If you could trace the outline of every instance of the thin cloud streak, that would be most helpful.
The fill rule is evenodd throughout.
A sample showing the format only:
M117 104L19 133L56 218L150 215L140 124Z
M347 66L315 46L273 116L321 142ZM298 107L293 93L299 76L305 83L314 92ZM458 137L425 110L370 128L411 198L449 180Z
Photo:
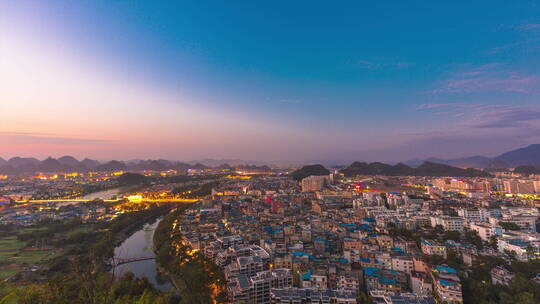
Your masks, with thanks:
M478 74L472 74L473 77L462 78L454 78L443 82L441 88L429 91L429 93L464 93L485 92L489 91L496 92L532 93L536 91L539 84L540 86L540 77L532 75L522 75L515 72L513 72L502 75L495 75L477 76Z
M532 30L540 30L540 23L528 23L530 24L525 24L518 27L518 29L529 31Z
M5 144L23 144L40 145L44 144L51 145L70 145L77 144L100 143L105 143L112 142L111 140L99 139L80 138L70 137L62 137L53 135L49 135L41 133L10 132L0 132L0 145Z
M529 127L531 123L535 123L540 122L540 109L533 107L502 105L472 104L456 103L454 104L424 104L415 108L420 111L431 110L436 110L435 115L441 114L441 110L445 110L445 114L460 117L469 114L469 121L462 126L477 129L496 129Z

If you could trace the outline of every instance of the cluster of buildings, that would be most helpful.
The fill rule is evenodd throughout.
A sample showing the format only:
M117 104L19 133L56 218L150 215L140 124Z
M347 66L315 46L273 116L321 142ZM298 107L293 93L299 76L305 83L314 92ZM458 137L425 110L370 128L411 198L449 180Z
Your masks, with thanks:
M114 173L107 174L105 173L95 173L94 175L78 173L56 174L51 173L46 175L42 174L34 175L10 176L5 176L5 178L0 178L0 195L4 196L16 201L36 200L60 198L72 198L81 196L85 194L110 188L118 185L111 177Z
M537 231L540 201L534 197L516 196L510 197L504 194L521 194L523 189L536 192L536 180L510 177L460 179L419 177L358 177L351 179L332 175L307 177L299 182L279 174L265 174L260 176L230 175L222 178L210 195L184 214L175 224L182 233L182 244L190 245L190 255L198 251L219 266L227 282L227 293L231 303L296 304L354 304L368 297L377 304L396 304L463 303L462 285L463 269L448 261L457 256L466 268L481 256L494 256L509 260L527 261L540 258L540 235ZM45 218L59 219L80 218L86 221L105 219L119 211L96 204L65 206L41 206L39 212L28 208L13 208L13 197L0 198L0 224L18 223L30 225ZM170 197L177 187L197 185L206 181L150 185L143 197L157 198ZM508 285L515 275L503 267L496 267L491 270L492 284ZM23 193L21 183L9 184L3 179L0 184L5 193ZM481 240L475 243L464 236L472 233ZM58 183L56 180L40 180L39 183ZM446 235L458 236L449 240Z
M109 220L117 216L118 210L111 206L107 206L101 203L71 204L52 203L44 205L39 205L15 204L10 200L0 198L0 225L31 226L47 221L66 221L78 219L84 222L93 222L103 220Z
M438 191L456 191L466 194L471 197L484 197L493 192L498 192L510 195L523 195L540 194L540 177L536 176L526 177L509 175L511 176L503 176L492 178L436 178L431 181L429 190L435 193Z
M431 196L421 187L422 193L358 191L358 187L345 180L335 181L332 176L311 176L296 184L286 177L267 176L263 178L228 181L214 191L214 195L201 203L200 208L188 211L180 221L183 241L215 262L224 271L230 301L234 303L356 303L361 296L369 296L377 303L461 303L463 299L459 270L442 263L433 263L430 257L439 256L444 260L451 252L456 254L470 266L476 257L483 254L506 256L511 253L521 260L536 258L540 251L540 241L535 224L539 216L537 207L498 204L496 208L491 208L492 202L482 203L480 198L460 200ZM475 230L484 242L497 241L497 248L485 249L463 241L459 242L435 238L418 240L391 232L396 230L458 232ZM521 230L513 231L501 227L500 223L515 223Z

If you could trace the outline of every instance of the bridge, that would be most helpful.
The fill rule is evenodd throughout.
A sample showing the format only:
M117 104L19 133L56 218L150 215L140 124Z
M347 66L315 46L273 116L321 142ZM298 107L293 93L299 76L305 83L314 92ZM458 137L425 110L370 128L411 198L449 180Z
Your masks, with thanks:
M156 259L155 258L154 256L144 256L144 257L126 258L122 258L114 259L114 266L118 266L124 264L140 261Z
M173 198L175 199L148 199L144 198L134 199L129 199L129 197L125 198L126 199L131 202L143 202L166 203L193 203L198 201L201 199ZM82 203L94 201L96 199L50 199L46 200L24 200L14 201L17 203L30 203L30 204L34 203L38 204L45 203L68 203L66 202ZM111 203L118 202L125 200L122 197L118 199L112 199L102 200L105 202L113 202Z
M24 200L14 201L17 203L52 203L71 202L77 202L75 203L82 202L89 202L94 200L86 199L49 199L47 200ZM117 202L121 200L122 199L115 199L113 200L110 199L106 200L102 200L105 202Z

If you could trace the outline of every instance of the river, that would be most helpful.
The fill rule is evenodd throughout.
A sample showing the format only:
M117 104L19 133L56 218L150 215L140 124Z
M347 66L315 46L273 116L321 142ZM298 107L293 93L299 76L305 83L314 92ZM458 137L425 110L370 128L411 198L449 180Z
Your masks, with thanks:
M95 192L80 197L78 198L88 200L101 199L109 199L116 196L129 189L129 187L116 187L118 188L114 188L106 190Z
M91 193L88 194L83 196L77 197L77 199L89 200L89 201L97 199L104 199L102 200L110 199L119 195L128 190L129 190L129 187L117 187L115 188L109 189ZM80 204L80 202L59 202L55 205L59 207L62 206L66 206Z
M153 250L153 236L156 228L161 219L159 219L154 222L146 224L140 229L115 248L114 253L115 259L121 259L142 257L155 256ZM171 290L174 288L165 276L159 273L156 267L155 260L151 259L152 260L145 260L128 263L117 266L115 270L115 275L120 276L124 273L131 272L136 276L141 278L145 277L153 284L156 289L166 292Z

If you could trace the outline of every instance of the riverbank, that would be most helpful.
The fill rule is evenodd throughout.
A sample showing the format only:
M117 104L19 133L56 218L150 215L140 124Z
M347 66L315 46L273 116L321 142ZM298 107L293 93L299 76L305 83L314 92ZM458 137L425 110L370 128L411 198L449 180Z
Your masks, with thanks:
M149 221L138 230L132 234L114 249L114 261L117 262L121 260L131 259L135 259L135 261L121 264L116 266L114 270L114 274L117 279L128 273L132 273L139 278L145 278L157 289L163 292L176 292L175 288L163 271L158 269L155 259L155 255L153 247L153 235L155 230L162 218ZM142 258L142 260L136 260Z
M184 302L189 303L222 303L226 302L225 281L221 270L210 260L195 250L192 250L189 246L183 245L181 239L182 235L178 228L177 222L189 207L190 208L195 204L190 204L179 208L165 216L156 229L154 236L154 244L157 265L167 274L173 284L179 292Z
M123 242L134 233L138 230L142 228L146 224L152 222L163 216L173 208L171 207L167 208L163 208L162 212L156 212L155 214L151 214L144 218L140 221L133 223L125 228L121 231L115 234L115 240L114 245L115 247L119 245Z
M101 222L93 225L91 229L76 233L76 237L64 239L58 246L66 249L63 253L52 260L46 270L38 272L44 279L28 282L31 286L21 287L15 284L0 284L0 303L7 303L59 303L102 303L107 304L120 303L136 303L144 300L144 303L179 303L179 298L172 293L168 293L158 290L145 278L139 278L127 273L115 280L110 271L109 261L114 255L114 243L120 243L139 229L143 229L145 223L152 221L169 212L173 205L166 206L151 206L150 208L123 214L109 222ZM2 302L7 298L9 302Z

